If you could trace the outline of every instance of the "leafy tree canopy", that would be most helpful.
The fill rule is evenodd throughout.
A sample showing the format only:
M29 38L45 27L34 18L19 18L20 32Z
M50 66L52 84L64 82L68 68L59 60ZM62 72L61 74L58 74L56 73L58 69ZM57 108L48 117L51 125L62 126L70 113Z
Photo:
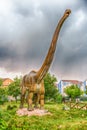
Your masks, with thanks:
M73 99L77 97L78 97L83 94L83 91L76 85L70 85L72 86L67 86L64 91L65 91L65 92L69 97Z
M62 97L61 96L59 93L59 92L56 86L55 87L55 82L58 80L56 78L53 74L52 77L50 73L47 73L47 74L44 79L45 91L45 99L52 99L56 101L61 100Z
M4 88L0 87L0 104L4 104L3 103L8 101L7 96L7 88Z
M87 95L87 85L86 88L85 94Z
M21 79L17 77L13 80L15 81L11 83L8 87L8 94L14 97L15 97L15 98L17 102L17 98L20 94L20 81Z
M0 86L2 86L3 81L0 77Z

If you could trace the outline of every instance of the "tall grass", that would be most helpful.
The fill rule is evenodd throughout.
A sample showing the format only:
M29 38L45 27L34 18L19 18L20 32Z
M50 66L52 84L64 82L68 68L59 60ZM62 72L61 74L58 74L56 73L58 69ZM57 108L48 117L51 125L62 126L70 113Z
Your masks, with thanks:
M51 115L39 116L29 116L31 117L25 116L21 116L21 117L16 115L16 112L19 108L19 103L11 102L12 103L7 103L3 105L0 106L0 130L87 130L87 111L85 110L80 110L74 109L65 111L63 108L64 104L49 103L45 104L45 109L47 109L50 113L51 111ZM11 108L10 110L9 108L9 104Z

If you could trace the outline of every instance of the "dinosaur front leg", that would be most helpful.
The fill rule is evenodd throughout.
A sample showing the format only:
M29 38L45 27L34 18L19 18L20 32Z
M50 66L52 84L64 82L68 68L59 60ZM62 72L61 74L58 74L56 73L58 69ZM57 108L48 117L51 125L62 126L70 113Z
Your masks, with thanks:
M38 92L35 96L34 101L35 106L33 107L38 108L39 108L38 104L39 105L40 98L40 94Z
M33 91L29 92L28 97L28 110L31 111L33 110L32 103L33 96L33 92L31 92Z

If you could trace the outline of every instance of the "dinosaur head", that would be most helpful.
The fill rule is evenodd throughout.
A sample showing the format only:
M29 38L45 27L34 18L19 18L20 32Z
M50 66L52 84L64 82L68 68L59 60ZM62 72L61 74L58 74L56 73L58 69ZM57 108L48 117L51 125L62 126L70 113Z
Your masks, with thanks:
M66 9L64 15L65 19L66 18L70 15L71 11L70 9Z

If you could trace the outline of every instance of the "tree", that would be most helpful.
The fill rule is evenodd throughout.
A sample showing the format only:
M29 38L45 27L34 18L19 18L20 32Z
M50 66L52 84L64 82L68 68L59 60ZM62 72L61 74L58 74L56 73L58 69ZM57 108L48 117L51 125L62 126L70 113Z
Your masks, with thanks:
M55 76L53 74L52 77L50 73L47 73L44 79L45 91L45 100L49 99L47 100L54 99L52 100L56 101L60 100L60 96L62 101L62 98L58 91L58 90L55 85L55 83L57 80Z
M87 86L85 87L86 89L85 93L87 96Z
M81 90L80 89L77 85L70 85L72 86L67 86L64 90L67 95L72 99L74 99L78 97L83 94L83 91Z
M3 81L0 77L0 86L2 86L3 82Z
M16 102L17 102L17 98L20 94L20 81L21 79L17 77L13 80L15 81L11 83L8 87L8 95L10 95L14 97L15 97Z
M4 88L0 87L0 104L3 104L8 101L7 94L7 88Z

